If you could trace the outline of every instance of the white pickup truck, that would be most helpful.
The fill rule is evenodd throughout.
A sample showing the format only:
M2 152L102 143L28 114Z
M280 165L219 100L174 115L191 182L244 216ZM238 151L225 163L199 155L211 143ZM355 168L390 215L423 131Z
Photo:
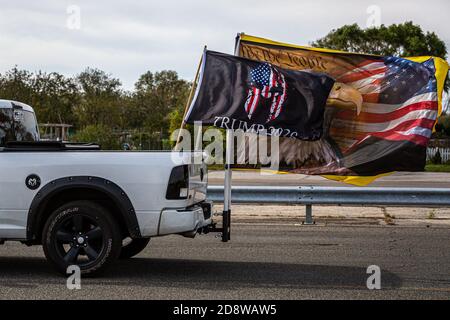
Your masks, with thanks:
M19 102L0 99L0 244L10 240L20 241L28 245L42 245L47 259L64 275L69 265L78 265L83 274L96 274L102 271L116 259L132 257L144 249L151 237L174 234L192 237L198 232L206 231L211 224L212 204L206 201L207 179L207 167L203 163L195 164L193 160L194 153L101 151L98 145L39 141L39 132L35 115L31 107Z

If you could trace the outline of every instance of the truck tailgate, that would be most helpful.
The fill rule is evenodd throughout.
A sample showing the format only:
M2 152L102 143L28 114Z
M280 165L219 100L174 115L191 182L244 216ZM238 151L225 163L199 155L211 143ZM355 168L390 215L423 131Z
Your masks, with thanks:
M207 186L207 165L203 162L200 164L189 164L189 193L188 198L192 201L189 201L193 204L206 200Z

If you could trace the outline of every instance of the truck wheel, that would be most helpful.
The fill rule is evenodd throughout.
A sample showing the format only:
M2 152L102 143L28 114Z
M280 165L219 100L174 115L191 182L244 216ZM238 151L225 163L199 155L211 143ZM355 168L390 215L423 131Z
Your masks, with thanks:
M130 242L123 244L120 255L119 259L127 259L132 257L138 254L144 250L148 244L150 240L150 238L139 238L137 239L131 239Z
M80 266L81 274L86 275L95 275L104 271L106 267L116 260L120 254L121 246L121 233L117 223L106 209L91 201L74 201L62 206L53 212L47 221L43 231L42 242L45 255L49 262L53 264L60 273L67 275L67 268L72 265Z

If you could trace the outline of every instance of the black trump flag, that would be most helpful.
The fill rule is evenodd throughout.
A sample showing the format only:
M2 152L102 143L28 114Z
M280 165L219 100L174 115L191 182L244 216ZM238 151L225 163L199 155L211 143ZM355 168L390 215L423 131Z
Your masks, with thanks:
M322 136L325 106L329 94L334 84L334 80L325 74L303 71L288 70L280 68L266 62L259 62L235 56L212 51L205 51L198 85L192 102L186 114L184 121L189 124L199 120L205 125L211 125L226 129L240 129L247 132L295 138L303 140L318 140Z

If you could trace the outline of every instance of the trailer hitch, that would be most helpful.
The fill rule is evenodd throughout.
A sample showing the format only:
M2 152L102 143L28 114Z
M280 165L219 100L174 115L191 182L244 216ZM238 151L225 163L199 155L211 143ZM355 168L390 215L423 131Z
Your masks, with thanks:
M221 237L223 242L226 242L230 240L230 216L229 211L226 215L225 212L222 214L214 214L217 215L223 215L222 227L217 227L217 223L216 222L212 222L212 223L206 226L199 229L198 228L198 233L200 234L217 233L221 233Z

